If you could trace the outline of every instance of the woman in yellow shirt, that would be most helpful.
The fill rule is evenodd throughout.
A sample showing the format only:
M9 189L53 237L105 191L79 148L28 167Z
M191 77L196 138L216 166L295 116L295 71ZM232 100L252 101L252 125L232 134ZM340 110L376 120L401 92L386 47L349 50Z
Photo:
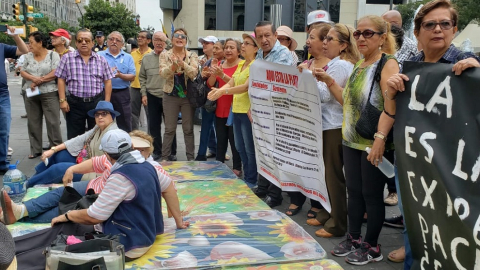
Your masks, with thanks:
M250 111L250 102L248 94L248 89L249 69L255 58L258 49L258 45L255 38L252 35L244 33L243 36L243 42L241 48L241 55L246 59L239 63L237 69L229 82L220 88L213 88L208 95L208 99L214 101L224 95L234 95L232 106L235 145L240 155L243 164L244 174L244 180L249 187L255 186L257 182L257 170L251 120L249 115Z

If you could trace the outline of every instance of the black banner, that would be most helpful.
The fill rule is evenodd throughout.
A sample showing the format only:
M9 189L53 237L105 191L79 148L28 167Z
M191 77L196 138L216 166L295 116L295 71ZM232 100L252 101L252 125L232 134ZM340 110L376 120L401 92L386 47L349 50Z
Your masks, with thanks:
M463 72L461 76L456 76L452 71L453 65L405 62L404 71L411 81L405 83L406 91L398 94L396 118L394 133L398 174L405 219L414 259L412 269L463 269L467 270L480 269L480 136L480 68L470 69Z

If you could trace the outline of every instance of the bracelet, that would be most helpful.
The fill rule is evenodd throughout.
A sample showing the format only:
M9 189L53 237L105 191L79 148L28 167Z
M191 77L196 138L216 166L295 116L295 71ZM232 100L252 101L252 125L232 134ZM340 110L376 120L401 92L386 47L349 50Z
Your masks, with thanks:
M52 146L54 147L50 147L52 148L50 149L54 151L54 153L58 152L56 150L56 146Z
M68 217L68 213L72 210L68 210L70 211L67 211L64 215L67 220L67 221L71 221Z
M386 141L386 136L383 135L379 133L375 133L373 137L375 138L373 139L378 138L379 138L383 140L384 141Z
M335 85L335 79L333 79L333 81L328 85L327 86L329 89L334 83Z
M387 135L382 132L382 131L378 131L376 132L386 137Z
M389 113L384 109L383 111L386 115L394 120L395 120L395 115L392 115Z
M396 95L392 98L388 97L387 91L389 90L387 88L384 92L384 96L389 100L395 100L396 99Z

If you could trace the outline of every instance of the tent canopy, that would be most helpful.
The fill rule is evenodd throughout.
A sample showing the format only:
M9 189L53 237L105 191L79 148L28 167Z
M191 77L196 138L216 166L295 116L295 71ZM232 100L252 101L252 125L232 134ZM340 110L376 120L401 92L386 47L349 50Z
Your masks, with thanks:
M461 47L462 43L463 42L467 39L470 39L472 48L475 53L479 53L480 51L480 25L472 21L466 27L453 41L453 44L457 47Z

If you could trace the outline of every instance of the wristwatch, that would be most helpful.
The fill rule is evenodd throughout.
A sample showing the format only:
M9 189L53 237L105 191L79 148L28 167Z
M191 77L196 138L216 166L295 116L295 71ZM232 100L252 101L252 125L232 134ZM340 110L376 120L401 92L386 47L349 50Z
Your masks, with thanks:
M53 150L55 154L56 152L56 146L51 147L51 150Z
M59 102L62 103L66 101L66 99L59 99Z

